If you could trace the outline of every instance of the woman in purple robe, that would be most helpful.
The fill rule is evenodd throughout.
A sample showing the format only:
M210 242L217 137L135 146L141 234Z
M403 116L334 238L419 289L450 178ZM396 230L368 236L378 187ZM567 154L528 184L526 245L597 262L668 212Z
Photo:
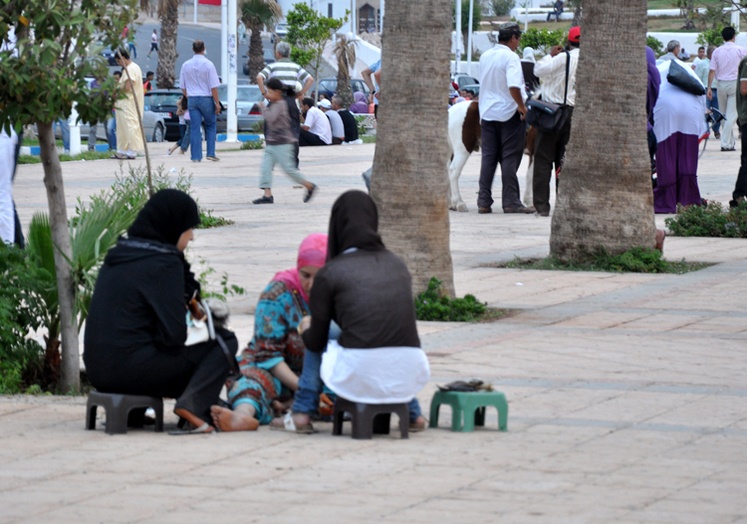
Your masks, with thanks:
M704 118L706 111L705 96L691 94L667 81L667 75L671 62L667 60L658 66L660 81L659 95L653 110L653 127L658 143L658 149L656 154L657 186L654 190L654 205L656 213L676 213L678 204L685 206L702 203L697 181L698 140L708 129ZM701 82L688 65L677 60L684 70L691 74L696 81Z

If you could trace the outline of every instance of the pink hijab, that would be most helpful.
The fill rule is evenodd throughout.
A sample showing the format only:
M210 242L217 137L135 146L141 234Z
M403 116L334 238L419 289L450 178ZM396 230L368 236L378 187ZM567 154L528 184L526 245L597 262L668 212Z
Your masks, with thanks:
M301 285L298 269L307 266L319 267L320 268L324 265L327 254L328 235L317 233L308 236L303 240L299 248L296 268L280 272L275 275L272 280L283 282L292 291L297 291L308 304L309 299Z

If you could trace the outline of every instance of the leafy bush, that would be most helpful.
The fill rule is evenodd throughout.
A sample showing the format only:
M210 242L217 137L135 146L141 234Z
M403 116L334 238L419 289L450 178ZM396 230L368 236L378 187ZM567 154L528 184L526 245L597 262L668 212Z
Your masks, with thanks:
M647 36L647 46L651 48L657 58L663 54L664 54L664 47L662 42L656 38L652 36Z
M217 298L225 302L227 296L240 296L246 294L246 290L242 287L235 284L230 284L228 274L224 271L218 283L218 289L215 291L213 285L208 278L216 273L215 269L208 266L206 261L200 258L199 262L200 266L200 270L196 272L197 279L201 286L201 296L204 298Z
M0 394L12 394L21 392L42 372L42 348L35 341L25 338L30 330L36 330L42 326L45 318L44 306L40 296L41 281L44 280L43 270L30 260L27 252L13 245L8 245L0 241L0 314Z
M666 219L665 224L673 236L710 237L747 238L747 202L740 202L737 207L726 210L719 202L709 202L707 206L696 206L678 207L678 213L675 217Z
M240 149L243 150L256 150L264 148L264 139L258 139L250 140L242 142Z
M486 313L486 305L481 303L472 295L467 295L463 298L452 299L445 295L441 288L442 281L434 277L430 281L426 291L418 295L415 300L416 316L417 320L444 321L473 321Z
M514 6L516 0L491 0L491 5L494 12L496 16L505 16L509 15L511 10Z
M719 46L725 44L721 33L724 27L722 23L718 23L715 28L708 28L703 30L698 36L696 40L696 44L707 47L708 45Z
M359 137L361 138L366 134L367 130L365 125L367 118L368 117L357 115L355 115L356 123Z
M529 47L533 48L539 55L544 55L548 53L550 48L556 45L562 45L566 37L566 33L560 29L551 31L546 29L529 28L522 36L519 51L523 52L524 48Z

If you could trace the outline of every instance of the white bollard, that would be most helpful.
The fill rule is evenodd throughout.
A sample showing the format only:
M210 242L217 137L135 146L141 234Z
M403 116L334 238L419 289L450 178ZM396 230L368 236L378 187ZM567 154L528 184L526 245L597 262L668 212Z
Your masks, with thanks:
M78 121L78 114L74 106L73 108L70 117L68 120L69 124L70 136L70 155L76 155L81 153L81 141L80 126Z

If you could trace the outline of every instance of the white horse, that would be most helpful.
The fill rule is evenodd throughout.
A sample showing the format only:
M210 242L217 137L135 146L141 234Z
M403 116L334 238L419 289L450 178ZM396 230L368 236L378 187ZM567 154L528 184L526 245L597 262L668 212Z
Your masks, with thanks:
M481 138L481 132L478 101L464 101L453 105L449 110L448 121L448 134L452 157L448 167L449 179L449 209L467 213L468 208L460 196L459 187L459 179L462 170L471 153L479 150ZM533 156L536 131L531 127L527 133L526 144L524 153L529 156L529 165L527 171L525 188L523 201L526 206L533 206L532 186L533 182Z

